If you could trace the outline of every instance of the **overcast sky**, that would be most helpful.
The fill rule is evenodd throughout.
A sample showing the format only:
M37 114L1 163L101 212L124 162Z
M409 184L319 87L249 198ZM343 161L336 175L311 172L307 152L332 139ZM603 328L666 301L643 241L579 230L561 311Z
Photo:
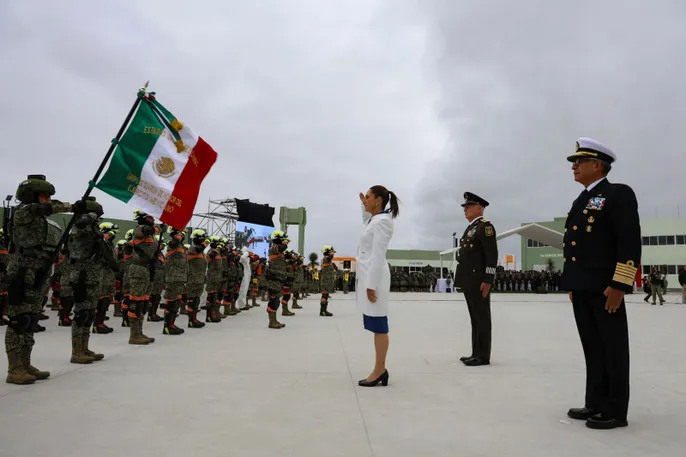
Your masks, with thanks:
M630 184L637 192L643 217L686 215L685 179L686 109L685 88L686 2L621 0L563 2L538 0L509 1L311 0L245 2L225 1L66 2L0 1L0 134L3 140L1 194L13 193L27 173L45 173L57 187L57 199L76 200L86 187L139 89L148 79L159 100L212 145L220 156L203 186L196 211L206 211L208 199L245 198L277 207L284 205L308 208L306 254L332 243L341 255L355 255L361 223L358 193L379 182L396 191L404 203L391 248L444 249L451 247L451 234L466 227L460 205L464 191L473 191L491 202L486 215L501 232L525 222L563 216L580 191L565 159L579 136L592 136L614 149L619 157L609 179ZM133 209L95 190L109 217L130 218ZM517 236L500 244L500 252L520 254Z

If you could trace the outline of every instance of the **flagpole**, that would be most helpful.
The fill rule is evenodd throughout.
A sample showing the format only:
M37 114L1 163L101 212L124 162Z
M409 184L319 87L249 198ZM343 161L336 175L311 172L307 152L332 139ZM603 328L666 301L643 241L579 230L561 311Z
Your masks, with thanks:
M149 81L139 90L136 99L114 139L112 139L111 144L93 178L89 183L88 187L80 200L84 201L88 198L102 172L113 153L120 139L134 114L145 96ZM36 273L34 285L36 289L41 285L45 276L55 261L62 247L67 241L70 232L77 219L77 214L74 213L67 225L58 244L48 258L49 262L46 264Z

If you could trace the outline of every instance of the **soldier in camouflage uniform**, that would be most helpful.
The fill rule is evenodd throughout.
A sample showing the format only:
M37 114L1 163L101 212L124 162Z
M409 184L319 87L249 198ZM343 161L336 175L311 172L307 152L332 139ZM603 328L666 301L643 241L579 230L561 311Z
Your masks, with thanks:
M115 274L115 292L113 300L114 308L113 317L122 317L122 302L123 298L122 287L123 278L122 271L122 265L124 254L124 249L126 244L126 240L118 240L116 248L116 258L118 265L118 270Z
M253 254L250 258L251 279L250 282L249 295L251 299L251 307L257 307L261 306L257 303L257 298L259 290L259 284L261 276L261 267L259 261L259 255Z
M300 295L304 290L305 286L304 272L303 268L304 258L301 254L296 253L294 261L294 275L293 298L293 302L292 309L302 309L298 302Z
M145 345L155 342L154 338L149 337L143 333L143 323L151 287L151 271L152 261L157 251L157 243L154 237L155 233L154 218L146 213L139 210L134 210L134 218L138 224L133 233L132 240L133 256L125 277L125 282L128 282L129 290L128 317L130 325L130 333L129 344L140 345Z
M288 309L288 305L292 292L292 287L295 277L294 266L295 253L290 249L286 249L284 252L284 259L286 264L285 279L283 283L281 303L283 316L292 316L296 314L289 310Z
M205 281L207 269L207 261L203 252L208 245L206 232L202 229L195 229L191 235L191 244L187 252L188 278L186 286L187 296L187 304L188 328L203 328L205 324L197 319L197 314L200 307L200 300L205 288Z
M148 322L158 322L164 319L156 313L161 303L162 294L165 284L165 257L162 251L165 247L165 243L160 234L154 236L157 242L161 244L157 252L157 259L155 259L153 267L154 273L153 279L151 284L150 293L149 307L147 319Z
M175 325L175 321L181 307L185 307L185 303L183 300L183 295L188 277L188 265L187 252L183 244L184 236L183 232L176 229L170 226L168 230L170 236L170 240L167 245L165 268L165 278L166 286L165 295L166 301L164 315L164 323L163 334L170 335L176 335L183 334L184 330Z
M348 294L349 292L350 274L348 269L345 269L343 273L343 292L344 294Z
M239 280L239 266L238 268L239 256L234 246L228 252L227 256L228 268L228 272L227 287L225 292L223 301L224 309L224 314L230 316L235 315L241 312L236 306L236 302L238 294Z
M118 264L116 261L116 256L114 246L114 240L118 232L118 226L108 222L103 222L98 227L103 237L103 248L109 251L106 257L103 254L103 270L100 297L97 305L95 319L93 323L92 332L99 334L109 334L114 330L105 324L107 310L112 302L116 289L116 275L118 272ZM114 259L116 268L112 270L107 263L110 259Z
M286 279L286 275L287 265L284 256L284 252L287 248L288 239L286 234L280 230L276 230L270 235L269 262L266 277L269 297L269 301L266 309L269 319L268 327L274 329L280 329L286 326L275 318L280 304L279 298L283 292L283 285Z
M8 243L6 239L7 236L4 232L2 228L0 228L0 326L5 326L7 322L6 317L6 313L7 293L5 280L7 264L9 260L8 255ZM9 217L9 214L4 214L4 217Z
M259 268L260 272L258 280L259 292L262 302L268 302L268 286L266 277L267 267L267 259L264 257L260 257L258 263L259 261Z
M321 270L321 288L320 311L319 315L328 317L334 315L328 311L328 302L330 294L334 287L335 272L333 264L333 258L335 255L335 249L330 246L324 246L322 250L323 256Z
M221 293L220 288L223 281L223 275L222 258L218 248L219 246L219 237L215 236L210 236L209 241L210 249L206 255L207 262L206 283L207 294L205 307L206 309L206 318L205 322L212 323L221 322L221 318L217 316L215 308L217 294Z
M123 246L123 253L119 265L119 273L121 277L122 302L121 306L122 310L122 327L130 327L130 323L128 311L131 302L130 293L130 282L128 273L133 260L134 254L133 241L134 229L129 229L125 235L125 243Z
M103 212L102 206L95 201L95 197L88 197L86 204L86 212L78 217L69 235L68 244L70 254L69 262L72 266L68 280L73 290L74 304L74 317L71 329L72 352L70 363L84 364L103 359L104 355L89 350L90 330L96 316L96 310L99 304L104 273L104 269L109 267L113 273L118 268L112 252L106 247L102 232L98 228L99 222Z
M8 284L7 312L9 323L5 333L5 348L8 359L8 374L6 382L16 384L27 384L50 377L49 372L39 370L31 365L31 354L35 343L33 330L41 310L41 302L49 285L49 277L45 265L51 261L50 256L59 243L61 230L55 231L54 226L48 222L47 216L56 213L72 212L74 206L50 199L56 193L54 188L43 175L29 175L27 179L19 184L15 197L21 202L15 209L9 227L11 245L9 250L10 257L6 272ZM85 204L77 205L81 210Z

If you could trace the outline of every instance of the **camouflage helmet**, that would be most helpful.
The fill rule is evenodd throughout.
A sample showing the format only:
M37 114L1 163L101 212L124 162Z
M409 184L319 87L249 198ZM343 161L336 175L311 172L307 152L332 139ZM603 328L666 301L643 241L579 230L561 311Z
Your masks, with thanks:
M280 230L276 230L270 234L270 238L273 242L278 243L287 243L288 238L286 234Z
M126 240L122 239L117 242L117 246L120 247L124 246L126 244Z
M327 245L322 248L322 253L325 255L335 254L336 251L335 250L332 246Z
M143 222L146 218L150 217L154 219L154 217L147 213L139 209L137 209L133 211L133 220L137 221L139 224Z
M100 231L104 234L111 234L116 235L119 231L119 226L110 222L101 222L98 227Z
M201 241L205 241L207 238L207 234L205 230L203 229L195 229L191 234L191 238L193 239L197 239Z
M134 229L130 229L126 232L125 237L125 238L127 241L131 241L133 239Z
M39 194L47 194L51 196L55 194L55 188L51 183L47 181L45 175L28 175L26 180L20 183L17 189L15 197L21 202L28 203L37 202Z

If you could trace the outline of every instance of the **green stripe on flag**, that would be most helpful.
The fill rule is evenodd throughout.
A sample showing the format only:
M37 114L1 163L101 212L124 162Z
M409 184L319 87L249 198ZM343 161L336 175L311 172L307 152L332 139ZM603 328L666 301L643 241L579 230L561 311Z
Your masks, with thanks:
M158 108L167 119L170 123L175 120L177 120L177 118L155 99L151 102L156 106L154 107Z
M165 127L145 100L139 106L138 110L126 131L118 143L107 170L95 187L108 194L126 203L131 199L134 194L140 178L142 169Z

